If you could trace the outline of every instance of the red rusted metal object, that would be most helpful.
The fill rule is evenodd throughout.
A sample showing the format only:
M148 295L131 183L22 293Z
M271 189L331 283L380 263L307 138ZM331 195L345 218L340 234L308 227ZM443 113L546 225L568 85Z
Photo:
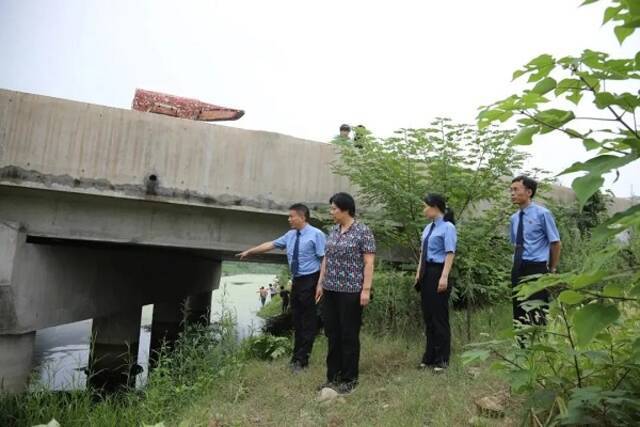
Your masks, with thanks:
M228 121L240 119L244 114L243 110L232 109L202 102L198 100L187 98L140 89L136 89L132 105L132 109L140 111L149 112L187 119L202 121Z

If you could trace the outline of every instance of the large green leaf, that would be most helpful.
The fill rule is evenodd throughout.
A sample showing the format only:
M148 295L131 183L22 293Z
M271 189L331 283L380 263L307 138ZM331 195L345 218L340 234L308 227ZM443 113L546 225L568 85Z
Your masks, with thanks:
M577 172L585 171L593 174L600 175L622 167L638 159L638 155L634 153L631 153L624 156L616 156L608 154L600 155L592 158L584 162L577 162L572 165L558 175L562 175Z
M531 73L528 80L530 82L534 82L539 81L547 77L556 65L555 59L551 55L547 54L542 54L535 58L525 65L525 70L521 72L514 72L514 79L522 75L527 73Z
M577 304L581 302L585 299L585 296L581 293L571 290L562 291L558 297L559 301L566 304L573 305Z
M604 179L601 175L593 174L587 174L587 175L574 179L572 183L572 187L581 206L583 206L586 202L604 183Z
M640 106L640 97L627 93L623 93L618 95L607 92L598 92L595 97L595 104L600 110L613 105L617 106L628 112L632 112Z
M614 31L614 32L620 44L622 44L626 38L630 36L634 31L634 28L630 28L624 25L615 26Z
M566 78L558 82L555 89L554 94L559 95L567 91L576 91L582 89L583 83L579 79L571 78Z
M585 306L576 311L573 317L573 321L578 345L583 347L589 344L593 338L602 330L618 319L620 313L616 306L612 305L597 303L593 303Z
M548 77L541 80L536 84L532 90L532 91L537 93L541 95L543 95L551 91L556 88L556 80L550 77Z
M581 289L599 282L605 277L607 276L607 272L603 270L596 270L594 271L581 273L567 280L570 285L573 289Z
M605 24L614 18L618 16L622 8L623 7L620 6L616 7L609 7L605 10L603 18L603 24Z
M547 133L559 128L575 118L573 111L562 110L558 109L550 109L541 111L535 115L535 119L542 125L541 133Z
M575 179L571 185L574 190L581 205L583 205L589 197L603 185L604 181L603 174L615 170L632 162L638 159L638 154L633 152L623 156L616 156L608 154L597 156L585 162L577 162L559 174L560 175L584 171L590 172L586 175Z
M539 132L540 127L536 126L529 126L521 129L514 137L511 144L518 145L532 145L532 136Z

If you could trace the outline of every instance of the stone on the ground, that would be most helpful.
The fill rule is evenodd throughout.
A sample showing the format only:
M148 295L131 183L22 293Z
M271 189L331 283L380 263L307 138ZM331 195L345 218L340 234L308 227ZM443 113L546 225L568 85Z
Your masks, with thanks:
M480 414L480 415L489 417L494 418L499 418L504 417L505 413L504 400L504 396L498 395L488 396L476 400L475 404Z
M34 427L60 427L60 425L55 418L50 421L50 422L46 424L42 424L33 426Z
M480 368L476 367L469 367L467 370L467 371L472 378L475 379L479 377L481 375L482 371Z
M334 400L339 396L337 392L331 388L327 387L326 387L320 390L317 400L321 403L326 402L330 402Z

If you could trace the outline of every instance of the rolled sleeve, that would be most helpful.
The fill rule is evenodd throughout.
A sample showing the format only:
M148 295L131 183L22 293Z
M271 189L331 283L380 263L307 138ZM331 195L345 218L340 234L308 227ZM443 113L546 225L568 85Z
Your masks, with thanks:
M374 236L370 229L366 228L363 233L360 244L360 248L362 253L376 253L376 245Z
M547 238L550 243L556 242L560 242L560 236L553 216L550 211L546 211L543 215L543 219Z
M452 224L445 230L444 241L444 245L445 253L456 253L457 235L456 228Z
M277 239L273 241L274 246L279 249L286 249L287 245L287 239L289 232L286 233Z
M316 234L314 241L316 256L319 257L324 257L325 254L325 250L326 238L325 234L319 231Z

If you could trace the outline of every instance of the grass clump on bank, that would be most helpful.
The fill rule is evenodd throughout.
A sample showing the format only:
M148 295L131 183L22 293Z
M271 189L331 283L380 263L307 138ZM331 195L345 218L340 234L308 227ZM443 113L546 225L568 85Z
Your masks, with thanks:
M6 427L45 424L54 418L63 426L139 426L143 424L154 424L164 421L169 425L176 415L192 405L194 401L207 395L213 389L230 383L224 379L237 377L241 365L233 320L227 316L223 316L222 320L211 327L190 326L182 333L173 350L163 349L158 359L157 367L149 373L147 385L142 389L98 398L88 390L65 392L50 391L36 385L32 391L16 395L0 396L0 425Z

